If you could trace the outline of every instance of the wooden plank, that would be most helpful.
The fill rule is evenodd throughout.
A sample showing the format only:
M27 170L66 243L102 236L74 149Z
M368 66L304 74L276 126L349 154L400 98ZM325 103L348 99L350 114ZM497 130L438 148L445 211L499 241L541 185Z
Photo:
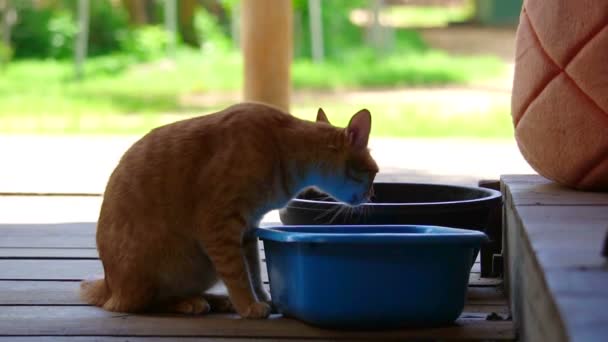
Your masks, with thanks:
M2 259L0 262L0 280L79 280L91 277L97 275L103 275L103 268L99 260L32 260L10 259Z
M148 336L142 337L136 337L130 336L126 337L108 336L6 336L4 337L0 336L0 342L243 342L247 341L260 342L278 342L285 341L284 337L280 339L274 338L252 338L246 337L240 338L206 337L152 337ZM315 342L335 342L335 339L330 340L324 339L315 339ZM291 341L301 341L299 338L289 339ZM352 342L359 342L364 340L356 339L358 340L348 340Z
M85 305L80 299L78 294L80 282L76 281L0 281L0 305L6 306L9 305Z
M0 305L4 306L17 305L53 305L57 306L72 305L86 305L79 299L79 291L80 281L76 280L58 281L31 281L17 280L15 281L0 281ZM474 305L486 306L490 307L503 305L499 298L489 298L484 300L474 300ZM223 284L219 283L207 292L214 294L227 294L227 290ZM265 289L269 290L268 284L264 284ZM481 309L477 309L473 311L478 311Z
M50 259L98 259L98 254L97 249L93 248L0 248L0 259L17 259L21 258Z
M78 295L80 281L0 281L0 305L4 306L11 305L84 305ZM465 312L489 313L493 312L502 313L507 313L507 303L503 293L495 288L470 288L467 294L467 302L465 308ZM219 284L208 292L218 294L226 294L227 292L223 284ZM268 284L266 288L268 291Z
M507 299L503 290L502 291L502 287L497 286L495 287L469 287L467 293L467 303L478 303L500 305L507 305Z
M557 207L515 207L516 212L521 222L521 228L531 247L530 258L536 258L537 268L531 271L541 274L545 282L546 290L545 294L554 305L568 337L574 340L600 340L607 337L608 315L605 309L608 305L608 271L605 258L601 257L602 240L608 229L608 208L601 206L561 206ZM537 315L544 315L542 311Z
M195 317L180 315L136 315L112 313L93 307L31 307L8 306L10 307L0 307L0 335L41 335L80 336L84 335L139 336L158 336L245 337L352 338L386 339L384 338L454 339L514 339L511 321L489 321L482 318L468 319L459 319L454 325L435 328L382 331L347 331L322 329L310 326L298 321L274 315L266 320L250 320L240 319L233 315L212 315Z
M578 267L586 269L593 269L602 268L605 264L605 258L601 257L602 240L608 229L608 208L600 206L565 206L534 207L522 206L516 208L517 214L525 228L525 233L534 252L544 270L568 267L571 268Z
M481 277L481 273L471 273L469 277L469 286L474 287L494 287L502 285L503 281L501 278L487 278Z
M512 184L535 184L552 183L552 181L537 174L506 174L500 176L501 183Z
M556 296L556 301L559 308L566 316L565 322L570 332L572 332L572 328L576 327L608 325L608 315L592 314L590 313L600 313L605 311L608 306L608 297L599 295L591 296L581 296L574 294L570 295Z
M539 176L502 176L501 179L504 185L504 191L507 201L514 205L521 206L525 205L528 206L550 205L557 206L590 206L594 205L601 206L608 206L608 194L596 192L585 192L567 188Z
M37 224L33 225L27 224L4 224L0 225L0 248L95 248L95 231L96 223L92 222L82 222L78 223L48 224Z
M578 272L573 272L570 267L559 269L550 269L545 272L545 278L552 293L559 295L575 296L584 297L601 297L608 298L608 273L604 268L602 269L582 269Z
M516 208L512 207L525 222L526 228L531 234L540 233L547 231L553 233L559 230L563 231L578 232L583 233L588 230L595 229L604 229L608 228L608 208L601 206L542 206L538 207L520 206Z
M567 341L567 335L556 305L548 294L548 290L542 274L539 270L529 242L525 235L519 218L514 210L509 210L510 206L508 202L506 213L506 242L508 259L506 267L512 314L515 328L521 334L520 338L529 341Z
M508 280L515 324L523 339L560 341L573 340L602 340L607 336L608 314L604 309L608 305L607 296L608 271L605 259L601 257L602 240L608 228L608 194L583 192L563 188L540 179L508 177L503 179L503 187L506 191L505 215L507 240Z
M93 276L103 276L103 267L98 259L83 260L85 259L38 259L34 260L28 259L0 259L0 280L52 280L56 281L75 280L79 280L89 278ZM502 280L498 278L482 278L479 273L470 273L469 286L496 286L501 284ZM266 282L268 282L267 268L263 264L262 271L262 279Z

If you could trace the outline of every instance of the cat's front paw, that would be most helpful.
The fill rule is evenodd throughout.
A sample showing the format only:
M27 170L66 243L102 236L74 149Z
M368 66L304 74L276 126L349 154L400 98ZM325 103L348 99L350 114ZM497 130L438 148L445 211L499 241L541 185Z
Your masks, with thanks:
M271 309L270 305L264 302L253 302L244 312L239 314L244 318L251 319L262 319L266 318L270 315Z
M256 288L255 293L257 297L258 301L265 302L269 302L271 301L270 296L266 290L262 288Z
M273 303L270 296L267 291L263 288L256 288L255 292L257 297L258 301L266 303L271 307L271 312L272 314L277 313L279 313L277 308Z

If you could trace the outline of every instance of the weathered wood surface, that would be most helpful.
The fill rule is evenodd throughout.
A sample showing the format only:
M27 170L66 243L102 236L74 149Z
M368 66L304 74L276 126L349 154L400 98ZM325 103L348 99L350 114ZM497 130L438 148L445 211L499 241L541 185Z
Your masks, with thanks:
M576 191L564 188L537 176L506 176L502 178L505 199L505 215L507 246L507 281L515 323L525 339L558 341L577 340L583 341L608 340L608 287L608 262L601 255L603 238L608 230L608 194Z
M179 315L134 315L108 312L100 308L81 306L65 306L61 307L43 306L8 306L0 308L0 331L5 335L104 335L117 336L121 335L136 336L194 336L211 337L215 336L244 337L324 338L428 338L434 336L441 338L469 338L473 335L482 339L513 338L509 322L486 321L484 315L471 319L460 318L454 325L436 328L387 331L346 331L322 329L310 326L295 320L283 318L276 314L267 320L245 320L232 315L189 316Z
M80 280L88 278L92 276L99 276L103 275L103 269L101 263L98 259L0 259L0 280L50 280L59 281ZM469 280L471 286L494 286L500 284L500 280L493 278L481 278L479 272L470 274ZM262 279L266 282L268 282L267 268L263 265L262 270Z
M167 337L153 337L147 336L143 337L139 336L135 337L131 336L126 337L108 336L4 336L0 336L0 342L242 342L246 341L263 342L281 342L286 340L283 338L235 338L213 337L177 337L173 336ZM314 342L331 342L342 341L337 339L315 339ZM348 339L349 342L353 342L370 341L360 339Z
M78 292L80 281L0 281L0 306L87 306L79 298ZM485 288L471 288L467 296L467 302L465 306L463 317L478 317L481 315L487 315L493 312L504 315L508 315L507 303L503 293L497 290L493 287ZM220 283L209 292L216 294L227 294L225 287ZM268 291L269 288L267 283L265 286Z
M33 248L29 247L15 248L4 248L0 247L0 259L5 259L14 258L21 259L25 258L46 259L72 259L76 258L81 259L98 259L98 254L97 249L93 248Z
M126 337L106 336L4 336L0 336L0 342L242 342L246 341L265 342L280 342L286 340L282 338L257 338L253 339L214 337L177 337L173 336L167 337L152 337L148 336L142 337L136 337L130 336ZM335 339L315 339L315 342L333 342L338 341ZM353 340L349 339L348 342L356 342L365 341L359 339Z
M511 340L515 337L511 320L493 321L486 319L489 314L498 313L504 320L509 314L505 296L496 285L496 279L479 278L479 262L474 265L464 313L454 325L429 329L412 329L393 331L369 332L329 330L316 328L297 321L274 315L271 320L253 321L240 319L235 315L209 315L205 317L192 317L177 315L130 315L111 313L85 304L78 297L79 280L102 274L102 268L95 249L95 224L91 222L45 225L17 224L0 224L0 342L6 341L191 341L194 337L202 341L234 341L254 338L258 341L275 341L287 339L342 340L376 340L413 338L418 339ZM226 293L221 285L213 289L213 293Z
M583 192L567 188L537 175L505 175L501 177L502 184L507 186L508 189L503 189L505 194L505 199L514 205L521 206L527 205L532 206L591 206L595 205L604 206L608 205L608 197L605 193L591 192Z

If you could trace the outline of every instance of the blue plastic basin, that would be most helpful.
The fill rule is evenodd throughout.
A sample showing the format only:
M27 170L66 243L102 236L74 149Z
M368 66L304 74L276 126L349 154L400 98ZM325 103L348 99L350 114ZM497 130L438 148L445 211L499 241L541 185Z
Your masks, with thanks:
M272 300L281 314L323 327L354 329L381 329L408 326L430 326L448 324L457 319L463 310L469 277L470 263L474 250L487 240L487 235L477 231L430 226L392 225L374 226L328 226L316 225L312 226L285 226L258 228L255 233L264 243Z

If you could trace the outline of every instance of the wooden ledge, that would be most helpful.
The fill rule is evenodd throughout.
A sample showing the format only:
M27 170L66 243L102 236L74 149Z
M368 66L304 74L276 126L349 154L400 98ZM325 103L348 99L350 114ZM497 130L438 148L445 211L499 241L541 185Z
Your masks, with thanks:
M501 177L504 200L504 250L506 275L505 280L516 327L522 339L532 341L591 341L608 340L608 261L602 254L602 246L608 230L608 193L583 192L565 188L539 176L521 175L509 175Z

